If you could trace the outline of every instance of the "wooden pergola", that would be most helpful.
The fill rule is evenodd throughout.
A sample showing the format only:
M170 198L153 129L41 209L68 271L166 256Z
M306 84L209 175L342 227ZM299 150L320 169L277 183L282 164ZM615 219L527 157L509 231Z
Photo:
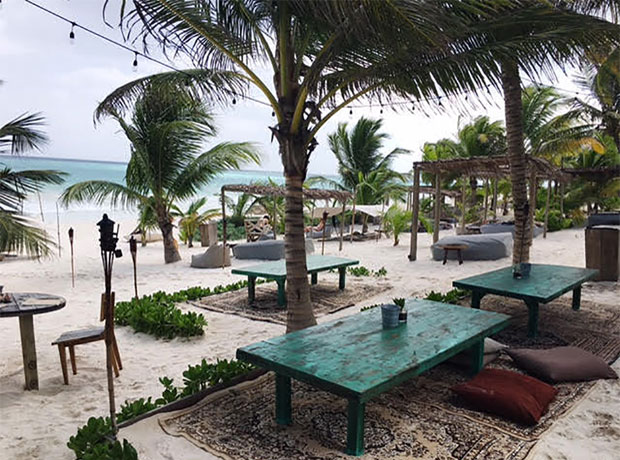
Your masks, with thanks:
M244 193L255 196L272 197L286 197L286 192L285 187L241 184L230 184L222 186L221 191L221 199L223 222L223 251L225 251L227 239L227 226L226 217L225 192ZM327 189L303 189L303 198L309 200L335 200L342 203L342 213L346 212L346 203L353 198L353 194L346 191ZM277 238L276 228L277 220L277 213L276 202L274 199L273 218L272 216L274 238ZM344 214L341 220L340 243L339 250L342 250L343 244L344 222ZM323 238L322 253L324 253L324 246L325 238Z
M493 189L493 203L497 204L497 179L510 176L510 167L507 155L500 156L465 158L431 161L414 162L412 210L412 227L409 260L413 261L417 260L417 231L419 223L419 194L430 187L420 185L420 177L422 171L433 175L435 179L434 195L439 197L442 192L440 188L442 175L452 175L488 179L495 179ZM527 167L530 180L530 201L535 202L537 190L538 180L554 180L562 182L569 180L569 176L542 158L527 156ZM436 199L434 205L434 220L433 243L437 242L439 237L440 215L440 200ZM461 230L464 231L465 225L465 210L466 184L460 193L463 207L461 221ZM544 236L546 236L550 197L550 188L549 186L546 202ZM535 206L531 206L530 211L530 218L533 219ZM487 198L485 186L485 210L486 208Z

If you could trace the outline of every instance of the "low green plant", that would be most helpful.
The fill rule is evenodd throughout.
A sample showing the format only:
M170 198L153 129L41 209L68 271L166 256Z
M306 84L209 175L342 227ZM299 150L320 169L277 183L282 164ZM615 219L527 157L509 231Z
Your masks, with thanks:
M374 305L365 306L360 308L360 312L361 312L373 309L380 306L382 304L372 304Z
M229 361L225 359L223 360L218 359L215 363L208 363L203 359L200 364L193 366L189 366L187 370L183 373L183 380L184 386L180 391L180 397L188 396L220 383L227 383L235 377L246 373L255 368L252 365L241 361L233 360Z
M445 293L431 291L424 299L428 300L436 301L445 303L456 304L461 300L467 296L469 292L464 290L458 289L453 289Z
M383 277L387 276L387 269L386 271L385 267L381 267L381 268L373 272L373 276L378 277Z
M393 298L392 300L394 304L398 306L401 309L399 310L403 310L405 306L405 299L403 298Z
M355 267L348 267L347 272L351 275L355 277L366 277L371 275L371 271L369 269L364 266L359 266Z
M159 403L158 405L157 402L153 402L150 397L146 398L148 399L142 398L132 401L125 401L120 407L120 412L116 413L118 423L121 423L125 421L130 420L159 407Z
M136 450L125 438L122 443L114 439L111 424L109 418L99 417L91 417L83 427L79 428L75 436L71 436L67 445L75 454L77 460L137 460L138 456Z
M547 230L550 232L558 231L564 229L571 228L573 221L569 218L564 218L562 214L559 210L555 209L550 209L548 217L548 225ZM543 208L536 211L536 221L544 222L545 213Z

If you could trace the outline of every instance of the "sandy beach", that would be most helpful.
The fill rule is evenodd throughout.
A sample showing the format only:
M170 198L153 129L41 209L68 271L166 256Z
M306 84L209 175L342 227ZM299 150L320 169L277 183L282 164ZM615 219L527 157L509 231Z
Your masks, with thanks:
M60 226L63 239L62 256L40 262L19 258L0 262L0 282L7 291L34 291L57 294L66 298L67 306L60 311L34 316L40 391L23 391L23 374L18 322L15 318L0 318L0 404L3 426L0 432L0 457L8 459L73 459L72 453L66 446L67 439L91 416L106 415L107 403L104 347L102 342L79 346L77 350L77 376L70 375L70 386L63 385L57 348L49 345L64 331L98 325L99 299L104 286L95 223L75 223L76 286L72 288L67 231L70 223L64 221ZM124 367L119 378L115 379L117 406L126 399L159 395L162 390L157 378L167 376L179 381L188 364L197 364L201 359L233 358L237 347L284 333L283 326L203 310L184 304L183 309L198 311L209 321L203 337L192 339L159 340L124 327L117 328L117 336ZM430 235L420 234L418 262L407 261L409 234L401 236L401 245L393 248L391 240L347 243L339 254L337 242L326 243L326 253L359 259L361 264L371 269L386 267L392 290L364 303L371 304L397 296L406 297L423 295L431 290L450 290L452 280L509 265L509 259L487 262L466 262L459 266L454 260L445 266L430 259ZM616 381L599 381L590 393L544 435L529 457L538 459L614 459L620 450L620 384ZM170 292L196 285L206 287L238 281L241 277L231 274L231 269L196 270L189 267L190 256L204 249L181 247L182 262L164 266L161 243L152 243L138 251L138 287L140 295L163 289ZM139 451L140 458L157 460L215 458L184 440L166 435L159 427L156 418L150 418L121 431L120 436L129 439ZM570 229L536 238L532 251L532 262L584 266L584 229ZM128 300L133 294L132 266L127 243L121 243L125 256L115 262L113 285L117 300ZM583 291L583 299L619 306L620 290L618 283L587 283ZM121 235L133 228L133 222L121 222ZM359 305L336 313L346 315L359 311ZM233 260L233 268L254 262ZM613 367L620 371L618 360ZM334 314L321 320L334 319Z

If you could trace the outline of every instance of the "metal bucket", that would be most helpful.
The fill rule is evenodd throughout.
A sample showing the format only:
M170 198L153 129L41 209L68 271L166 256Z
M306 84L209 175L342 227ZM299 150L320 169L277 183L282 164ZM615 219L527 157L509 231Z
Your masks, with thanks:
M382 319L382 324L384 329L389 329L397 327L399 324L399 317L400 309L397 305L391 304L381 305Z

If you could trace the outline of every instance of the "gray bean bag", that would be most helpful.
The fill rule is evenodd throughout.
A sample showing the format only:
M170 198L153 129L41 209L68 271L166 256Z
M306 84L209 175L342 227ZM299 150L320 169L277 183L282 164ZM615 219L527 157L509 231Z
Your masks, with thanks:
M488 234L505 233L510 232L514 237L514 223L495 223L491 224L485 224L480 227L481 234ZM535 226L534 229L533 237L536 237L543 233L544 230L543 227Z
M268 240L238 244L233 247L233 255L238 259L251 259L274 260L278 260L285 257L285 253L284 240L280 239L281 240ZM312 241L313 240L305 239L306 252L309 253L314 252L314 245Z
M222 267L223 255L225 260L224 266L231 266L230 257L230 249L228 246L224 253L221 244L217 244L209 247L204 253L196 255L192 255L191 262L191 267L196 268L215 268Z
M590 227L600 225L620 225L620 213L616 212L610 212L608 213L602 213L594 214L588 217L587 222L587 226Z
M462 251L462 256L464 260L494 260L510 256L513 244L512 233L496 233L494 234L483 234L465 235L447 236L442 238L436 243L431 246L432 259L437 260L443 260L444 252L439 246L443 244L464 244L468 245L468 249ZM449 251L448 256L449 259L456 259L457 255L456 251Z

